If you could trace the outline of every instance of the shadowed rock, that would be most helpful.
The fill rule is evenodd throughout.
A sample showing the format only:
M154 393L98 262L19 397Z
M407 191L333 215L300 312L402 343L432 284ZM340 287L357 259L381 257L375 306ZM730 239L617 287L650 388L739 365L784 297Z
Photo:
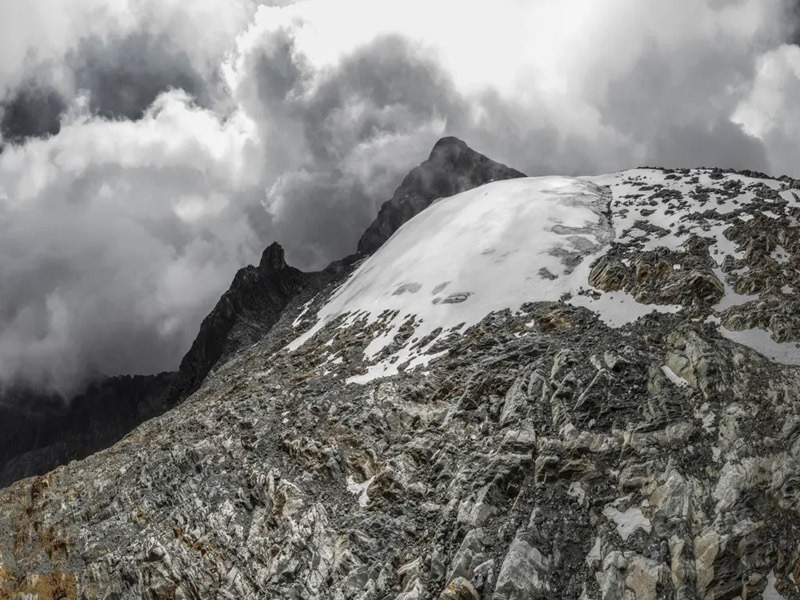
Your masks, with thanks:
M113 444L142 422L162 413L169 407L167 392L174 378L174 372L147 376L123 376L107 378L92 384L81 394L68 401L59 396L20 390L6 392L0 405L0 488L19 479L45 473L72 460L78 460Z
M209 371L222 359L230 355L240 348L258 341L276 322L290 299L309 284L309 275L287 265L285 261L283 248L274 242L264 252L258 267L248 266L238 271L230 287L202 323L197 337L181 363L175 388L172 393L173 399L183 398L198 388Z

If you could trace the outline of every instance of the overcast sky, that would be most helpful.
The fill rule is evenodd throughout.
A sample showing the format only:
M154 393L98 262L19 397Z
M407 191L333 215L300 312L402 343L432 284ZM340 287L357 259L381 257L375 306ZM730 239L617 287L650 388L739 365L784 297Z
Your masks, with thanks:
M530 174L595 174L643 165L745 168L800 177L800 50L794 10L788 0L337 0L261 3L247 0L1 0L0 5L0 263L0 381L22 380L67 392L92 375L175 369L205 316L241 266L253 262L273 239L285 245L289 262L309 271L354 251L356 241L405 172L425 158L438 137L455 134L481 152Z

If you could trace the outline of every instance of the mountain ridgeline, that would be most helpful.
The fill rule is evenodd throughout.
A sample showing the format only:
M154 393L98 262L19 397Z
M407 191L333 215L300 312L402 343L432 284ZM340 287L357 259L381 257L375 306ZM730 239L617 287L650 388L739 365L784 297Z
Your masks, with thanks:
M258 265L244 267L237 272L229 288L202 323L198 334L176 373L112 377L93 382L73 399L25 388L14 388L1 394L0 401L0 488L22 478L45 473L62 464L85 457L114 443L141 423L170 409L194 392L213 368L264 337L277 320L288 303L298 295L311 296L331 282L350 272L353 264L374 252L404 223L436 200L492 181L525 176L519 172L500 164L473 150L458 138L448 137L436 143L429 158L410 172L359 241L357 253L333 263L320 273L304 273L286 264L283 249L276 242L266 248Z

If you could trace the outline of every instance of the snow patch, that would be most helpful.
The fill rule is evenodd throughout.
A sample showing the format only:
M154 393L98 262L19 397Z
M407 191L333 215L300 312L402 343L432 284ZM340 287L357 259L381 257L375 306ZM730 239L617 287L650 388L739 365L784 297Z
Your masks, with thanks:
M615 522L617 530L623 541L627 541L628 537L633 534L636 530L641 529L648 533L652 530L650 521L645 517L639 508L630 508L624 512L621 512L612 505L609 505L604 508L603 513L606 517Z
M736 331L720 326L718 330L723 337L752 349L774 362L786 365L800 366L800 346L795 342L777 342L772 339L770 332L758 328Z
M775 585L776 577L775 577L774 569L770 571L767 577L767 585L765 589L762 594L762 600L784 600L784 597L776 590Z
M358 496L357 501L362 508L367 506L369 499L367 491L374 479L374 476L361 483L356 483L352 476L346 477L347 489L348 491Z
M733 306L743 305L760 297L757 295L745 295L737 293L727 281L724 272L718 267L711 270L724 286L724 293L719 302L713 307L717 312L721 312Z
M587 565L591 568L595 564L600 562L602 558L602 542L600 537L596 537L593 545L585 560Z
M676 313L682 309L682 305L666 305L644 304L637 302L632 295L620 290L608 293L602 293L597 299L587 295L577 295L570 299L569 303L575 306L582 306L597 313L600 319L611 327L620 327L626 324L631 323L646 315L654 312L665 313Z
M789 261L790 257L789 253L780 245L776 245L776 246L770 254L770 257L777 262L781 264L785 264Z
M586 493L581 483L582 482L572 482L567 492L570 497L575 497L579 505L583 505L585 498Z
M661 368L663 372L670 381L680 388L685 388L689 386L689 382L683 378L674 373L670 367L664 364Z

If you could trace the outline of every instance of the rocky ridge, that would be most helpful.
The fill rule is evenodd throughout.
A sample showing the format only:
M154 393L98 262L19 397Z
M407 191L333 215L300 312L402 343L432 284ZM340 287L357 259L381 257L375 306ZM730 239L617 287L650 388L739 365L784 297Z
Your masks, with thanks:
M580 226L553 221L545 228L563 238L546 260L531 260L530 284L554 290L571 276L586 273L581 285L563 296L493 311L468 325L427 332L417 318L388 311L327 312L344 288L341 277L288 299L267 334L253 347L229 356L186 401L105 451L0 491L0 598L269 598L519 600L531 598L625 599L799 598L800 556L800 372L797 368L796 229L800 206L793 182L704 169L680 171L642 169L583 180L608 191L597 199L605 214ZM417 272L407 268L407 280L386 289L386 298L439 298ZM454 257L475 266L480 259L506 269L512 249L486 253L479 243L472 254L458 247ZM490 292L463 279L458 303L436 303L447 311L465 309ZM348 282L366 281L401 235L357 266ZM484 188L501 209L506 187L492 183ZM596 243L607 223L614 225L614 240ZM379 377L375 366L393 364L394 374ZM445 201L425 211L445 211Z

